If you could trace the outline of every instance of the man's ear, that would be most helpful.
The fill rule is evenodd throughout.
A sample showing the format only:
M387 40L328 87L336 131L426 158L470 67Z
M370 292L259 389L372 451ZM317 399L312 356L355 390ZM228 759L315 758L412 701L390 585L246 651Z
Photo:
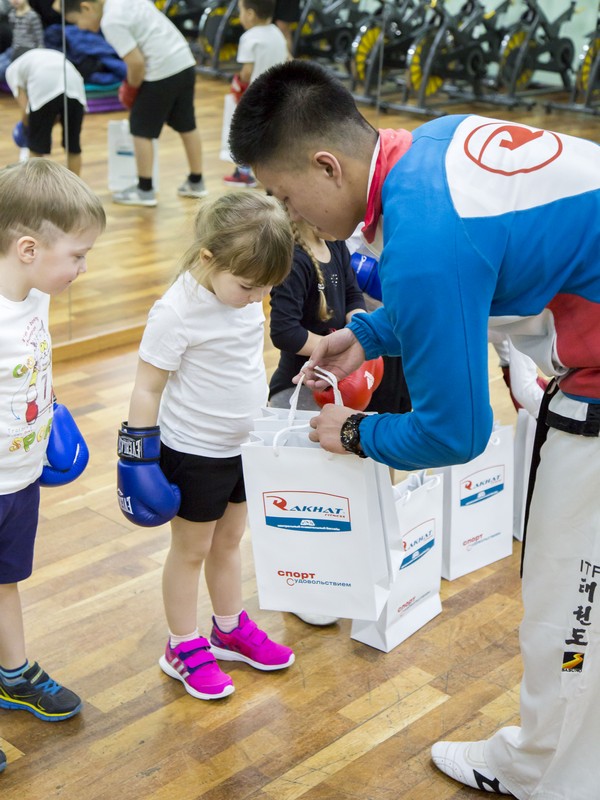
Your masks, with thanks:
M336 156L327 151L318 151L313 155L312 162L318 169L325 171L325 172L329 178L333 178L338 186L341 185L342 175L342 168L340 163Z
M30 236L21 236L16 243L17 255L22 262L26 264L30 264L35 260L38 244L37 240Z

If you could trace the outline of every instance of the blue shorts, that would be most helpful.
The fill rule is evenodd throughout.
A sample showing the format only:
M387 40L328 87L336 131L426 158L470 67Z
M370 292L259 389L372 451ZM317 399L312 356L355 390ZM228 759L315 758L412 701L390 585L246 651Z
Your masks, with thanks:
M38 524L40 493L39 479L21 491L5 495L0 495L0 584L7 584L16 583L29 577L32 573L34 545Z

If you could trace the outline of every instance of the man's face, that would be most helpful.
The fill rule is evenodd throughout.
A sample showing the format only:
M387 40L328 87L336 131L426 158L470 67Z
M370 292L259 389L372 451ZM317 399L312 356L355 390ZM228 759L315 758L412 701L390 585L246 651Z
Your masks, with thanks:
M97 0L92 0L89 2L82 2L79 11L70 12L66 14L66 21L77 26L79 29L97 32L100 30L100 23L102 16L102 4ZM58 10L60 10L60 0L57 0L53 7L59 6Z
M326 157L319 159L317 153L305 168L296 170L281 168L275 163L254 165L255 174L267 191L284 203L292 220L304 220L316 230L317 235L329 234L337 239L346 239L351 235L362 218L360 212L357 219L357 199L351 194L351 187L343 177L335 159Z

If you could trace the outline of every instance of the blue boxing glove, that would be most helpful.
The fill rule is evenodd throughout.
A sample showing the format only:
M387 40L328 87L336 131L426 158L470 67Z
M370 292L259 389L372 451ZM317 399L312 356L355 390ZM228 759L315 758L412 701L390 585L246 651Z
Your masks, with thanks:
M29 132L28 129L22 121L18 121L14 126L12 135L14 143L20 148L29 148L29 143L28 136Z
M89 452L86 444L71 414L65 406L54 401L52 424L46 452L46 463L43 468L40 480L41 486L60 486L71 482L80 476L88 464Z
M144 527L158 526L171 520L179 509L181 499L179 487L168 482L159 465L160 451L160 430L158 426L143 428L131 428L124 421L118 435L118 454L119 458L117 482L118 488L118 501L122 512L131 522Z
M378 263L376 259L370 256L355 252L351 257L351 265L356 275L357 281L360 289L374 299L380 301L382 300L382 292L378 269Z

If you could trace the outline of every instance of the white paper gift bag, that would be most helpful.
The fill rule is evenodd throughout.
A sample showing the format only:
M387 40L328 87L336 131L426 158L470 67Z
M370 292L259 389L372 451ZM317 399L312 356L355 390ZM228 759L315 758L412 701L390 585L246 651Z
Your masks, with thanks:
M452 580L512 554L513 528L514 463L512 426L499 426L493 431L485 451L469 463L444 468L435 471L444 475L444 509L442 577Z
M522 408L518 412L514 441L514 507L513 534L515 539L522 541L524 529L524 518L531 463L537 420L526 410Z
M231 122L237 105L234 95L230 92L225 95L223 113L221 139L221 145L219 158L226 162L232 163L229 145L229 135Z
M110 191L120 191L137 184L138 179L133 140L130 132L128 120L113 120L108 122L108 187ZM158 153L158 145L157 140L153 140L154 153L153 170L153 186L157 191L159 180Z
M411 474L406 480L394 487L395 507L402 543L403 556L397 569L387 602L378 621L353 620L351 638L383 651L388 652L402 642L441 612L440 586L441 582L442 550L443 475L426 476L424 472Z

